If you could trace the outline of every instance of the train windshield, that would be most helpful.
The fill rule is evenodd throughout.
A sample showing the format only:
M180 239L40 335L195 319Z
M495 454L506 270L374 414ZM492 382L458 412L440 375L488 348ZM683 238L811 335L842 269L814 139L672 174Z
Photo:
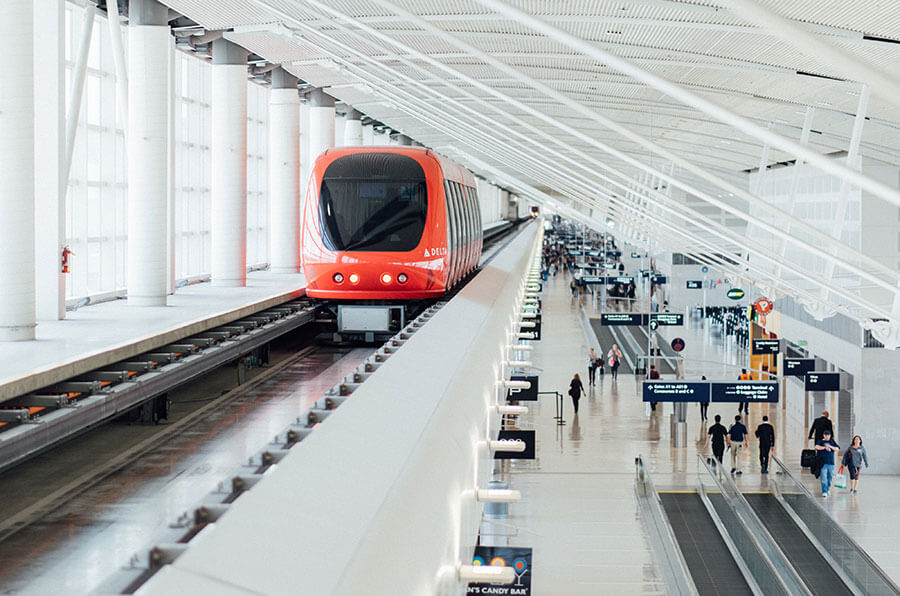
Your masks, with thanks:
M367 153L345 156L337 159L326 168L321 186L319 207L323 238L328 249L336 251L411 251L418 245L424 232L427 210L427 188L424 170L417 161L407 156L388 153Z

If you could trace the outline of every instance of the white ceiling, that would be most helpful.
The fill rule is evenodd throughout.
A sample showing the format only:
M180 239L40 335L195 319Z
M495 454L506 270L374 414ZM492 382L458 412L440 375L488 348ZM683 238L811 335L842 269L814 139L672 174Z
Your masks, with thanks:
M733 230L732 240L692 227L688 238L674 230L655 238L673 250L745 252L746 219L752 203L745 171L760 166L763 141L685 103L608 63L617 58L743 117L751 125L798 142L807 108L815 108L808 148L823 155L848 150L863 83L872 87L860 152L869 163L900 164L900 93L896 65L900 63L900 13L896 0L731 0L686 2L670 0L393 0L162 0L166 4L210 30L227 29L226 37L375 119L463 163L477 173L532 200L551 204L596 226L611 218L644 238L654 220L677 221L661 195L644 198L626 191L636 180L678 198L704 192L744 213L721 216L721 205L704 207L717 231ZM890 315L892 293L886 290L862 305L836 293L828 294L818 279L794 278L790 285L770 281L772 247L750 247L762 269L741 272L753 281L813 303L817 302L859 318ZM867 270L894 285L900 278L895 269L871 262L854 247L841 247L812 236L800 252L821 250L842 255L849 263L838 267L835 276ZM672 193L671 185L644 171L646 164L686 185ZM794 160L790 151L772 147L767 163ZM860 278L850 292L858 296L870 282ZM531 16L552 28L539 31ZM507 13L505 6L520 10L525 16Z

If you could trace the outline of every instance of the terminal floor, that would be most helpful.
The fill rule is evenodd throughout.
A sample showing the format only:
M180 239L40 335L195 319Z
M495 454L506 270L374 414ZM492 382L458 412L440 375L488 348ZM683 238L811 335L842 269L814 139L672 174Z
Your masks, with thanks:
M18 394L13 387L36 374L44 373L51 376L50 382L58 382L52 371L74 367L80 361L148 340L158 335L215 317L225 317L248 306L302 293L306 281L301 274L277 274L266 271L248 273L247 287L218 287L205 282L179 288L176 293L168 297L168 306L148 307L130 306L125 299L90 305L68 313L65 320L57 321L39 321L36 330L36 341L0 343L0 398Z
M483 526L483 543L533 547L533 593L546 595L645 594L666 593L639 515L634 489L634 458L642 454L658 489L692 489L696 487L697 454L702 452L706 426L700 422L699 406L689 405L687 448L674 448L670 431L671 405L661 405L654 414L640 399L640 385L633 375L598 375L596 387L588 386L586 365L588 348L597 345L587 319L600 313L599 301L588 295L579 299L570 296L567 277L560 275L544 284L541 342L535 342L532 361L540 373L540 390L563 393L565 425L556 425L553 396L542 396L540 402L529 402L530 412L520 422L520 427L537 429L537 458L504 463L499 469L512 488L522 491L522 501L509 505L510 518ZM895 506L900 477L863 475L856 495L836 488L822 505L898 584L900 581L900 513ZM731 341L709 331L695 320L676 331L686 341L685 366L688 378L734 379L748 356ZM767 414L777 431L776 455L818 496L818 481L799 467L800 450L808 446L804 422L789 415L779 406L751 405L748 427L753 430ZM759 473L758 450L753 440L750 449L744 454L739 485L749 491L767 490L767 478ZM579 373L587 391L575 416L567 392L573 373ZM709 407L709 418L720 413L726 426L735 419L736 404Z

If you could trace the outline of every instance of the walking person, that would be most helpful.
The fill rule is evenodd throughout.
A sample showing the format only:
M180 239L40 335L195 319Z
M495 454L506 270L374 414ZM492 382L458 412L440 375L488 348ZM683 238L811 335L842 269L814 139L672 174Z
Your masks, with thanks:
M722 417L717 414L714 419L715 423L709 428L706 442L703 449L705 449L712 443L713 454L721 465L725 448L725 439L728 434L727 430L720 422Z
M848 468L850 483L850 493L857 493L859 473L863 463L869 468L866 451L862 444L861 436L857 435L852 439L850 448L845 453L843 457L842 464Z
M709 405L709 401L701 401L699 402L701 418L701 422L707 421L707 414ZM701 381L704 381L708 379L704 376L701 376Z
M732 462L731 474L741 475L742 471L740 469L742 452L744 448L748 448L748 429L742 424L740 415L735 415L735 421L728 430L728 434L731 451L731 464Z
M738 414L744 413L749 416L749 401L739 401L739 407ZM737 380L752 380L751 375L747 371L747 369L743 369Z
M569 394L571 397L573 402L574 412L577 416L579 407L579 401L584 389L583 385L578 374L576 373L570 383Z
M599 359L596 354L593 348L590 349L587 357L588 359L589 385L593 386L595 383L596 373Z
M660 374L656 368L654 364L651 364L648 373L647 378L650 380L660 380ZM657 406L658 402L650 401L651 411L655 411Z
M829 411L824 410L821 417L815 419L813 422L809 432L808 439L813 440L817 443L821 441L826 431L833 435L833 425L829 417Z
M763 422L756 428L755 435L759 441L759 456L762 474L767 474L769 461L770 452L774 450L774 444L775 438L773 426L768 423L768 416L763 415Z
M615 342L612 347L609 351L607 355L608 361L610 367L613 381L617 379L617 373L622 355L621 351Z
M820 479L823 497L827 499L834 474L834 453L839 451L840 447L832 438L832 434L830 430L825 430L822 436L822 440L816 442L816 449L821 462Z

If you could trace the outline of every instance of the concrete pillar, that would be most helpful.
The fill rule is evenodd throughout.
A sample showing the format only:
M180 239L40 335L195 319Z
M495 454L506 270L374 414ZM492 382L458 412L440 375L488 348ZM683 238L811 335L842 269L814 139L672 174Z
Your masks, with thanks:
M127 269L129 306L158 306L166 304L168 255L168 199L170 78L169 73L169 47L172 43L168 25L168 8L155 0L131 0L128 63L129 80L127 137L128 141L128 254Z
M0 217L0 285L4 289L0 303L0 341L31 340L35 338L35 204L34 75L33 2L29 0L7 0L4 4L4 13L0 23L0 37L7 46L7 54L0 64L0 81L5 82L0 97Z
M61 269L61 255L66 239L65 200L67 185L64 175L66 155L65 132L65 0L44 0L34 3L34 22L41 23L41 36L34 39L34 64L35 138L41 140L35 163L35 252L36 316L37 320L60 320L65 318L65 276Z
M310 124L309 135L310 171L317 157L326 150L334 147L334 126L335 114L334 99L326 94L320 89L315 89L310 95L310 108L309 112Z
M336 113L334 120L334 147L341 147L346 146L345 139L345 125L346 121L343 115Z
M371 124L362 125L361 135L362 137L362 145L367 146L373 146L375 143L374 135L375 136L374 126Z
M269 134L269 240L270 268L273 272L286 273L295 273L299 271L300 231L300 164L299 125L300 105L297 87L297 79L279 67L272 74L269 109L269 130L275 134Z
M299 140L300 172L300 190L301 212L303 212L303 207L307 194L308 179L311 171L310 148L309 140L310 134L310 104L307 102L301 104L300 108L299 123Z
M344 139L344 146L359 146L363 145L363 130L360 112L351 108L345 116Z
M211 262L212 284L220 286L246 286L246 156L247 132L247 51L224 39L212 41L212 130L211 167L212 175Z

